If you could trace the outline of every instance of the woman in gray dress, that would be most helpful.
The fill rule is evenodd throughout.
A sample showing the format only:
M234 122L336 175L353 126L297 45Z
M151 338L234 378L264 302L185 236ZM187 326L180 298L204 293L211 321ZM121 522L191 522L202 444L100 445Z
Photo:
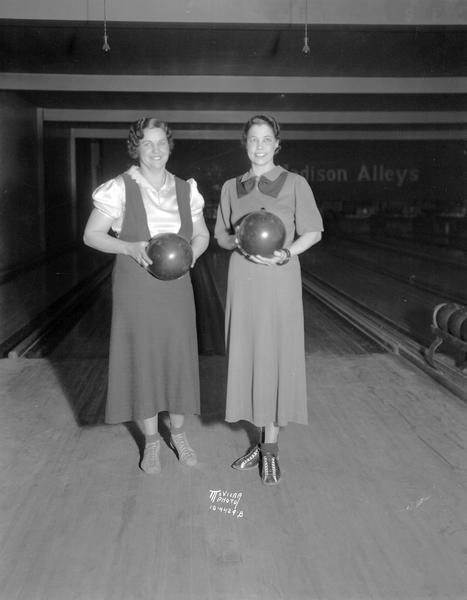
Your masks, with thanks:
M157 415L162 410L170 413L171 444L177 451L180 462L192 467L197 461L196 454L189 444L184 429L184 415L199 413L199 374L194 299L189 273L176 280L159 280L147 271L151 261L146 251L149 239L160 233L177 233L191 243L193 254L193 265L208 246L209 234L203 218L204 201L194 180L183 181L165 169L173 146L172 134L167 124L154 118L142 118L130 127L127 144L129 154L136 164L124 173L104 183L93 193L94 207L85 229L84 240L86 244L101 251L117 255L113 274L112 297L113 302L109 362L109 375L105 422L142 421L145 435L145 447L141 467L146 473L158 473L161 469L159 456L160 442L157 426ZM111 228L118 237L108 234Z
M225 182L222 189L215 230L215 236L220 246L233 251L230 258L226 307L226 341L228 357L228 371L226 409L226 421L248 420L258 428L261 435L260 442L232 464L233 468L240 470L253 468L260 464L262 481L267 485L277 485L281 476L278 460L278 431L290 421L307 424L307 402L301 278L298 255L321 240L322 220L308 182L301 176L274 165L274 158L280 147L280 126L273 117L266 115L255 115L244 125L243 141L251 166L249 172ZM236 229L242 218L249 213L262 209L271 212L283 221L287 233L283 248L275 252L273 257L247 256L239 250Z

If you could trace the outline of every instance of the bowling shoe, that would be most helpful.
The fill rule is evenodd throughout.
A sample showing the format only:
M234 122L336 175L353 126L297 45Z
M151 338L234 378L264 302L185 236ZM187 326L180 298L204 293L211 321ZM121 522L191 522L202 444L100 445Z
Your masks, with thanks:
M274 485L278 484L281 477L281 474L277 456L268 452L262 453L262 463L261 476L263 484L268 485Z
M171 444L172 448L176 450L180 462L188 466L193 466L197 464L197 457L195 451L191 447L188 442L185 432L177 434L171 434Z
M140 465L142 470L148 474L155 474L161 472L161 467L159 458L160 446L160 440L156 440L158 441L147 443L144 449L144 455Z
M246 454L242 456L233 462L231 466L237 470L246 470L254 468L259 464L260 460L260 451L258 446L254 446L253 448L249 450Z

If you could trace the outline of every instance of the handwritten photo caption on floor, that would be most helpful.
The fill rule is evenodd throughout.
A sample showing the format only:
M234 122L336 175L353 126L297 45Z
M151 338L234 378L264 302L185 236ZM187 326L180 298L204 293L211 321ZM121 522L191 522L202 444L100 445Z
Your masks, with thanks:
M238 505L243 495L243 492L229 492L225 490L209 490L210 505L209 509L215 512L218 512L238 518L243 518L244 515L243 510L238 510Z

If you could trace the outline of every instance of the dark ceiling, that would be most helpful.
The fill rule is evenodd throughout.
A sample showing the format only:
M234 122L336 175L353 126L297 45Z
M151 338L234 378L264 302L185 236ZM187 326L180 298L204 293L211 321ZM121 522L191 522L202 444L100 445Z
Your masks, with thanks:
M102 25L80 23L22 24L0 21L0 71L11 72L134 75L212 75L364 77L414 77L465 76L467 65L466 30L453 28L395 28L343 27L309 28L311 56L304 56L301 52L303 41L303 28L295 26L200 26L124 24L107 24L111 49L109 53L102 52Z
M369 27L343 26L309 27L311 53L308 57L302 54L304 27L280 25L276 26L212 25L108 23L108 32L111 49L109 53L102 52L103 24L89 23L0 21L0 71L14 73L31 73L113 75L174 75L249 76L253 79L258 76L295 77L427 77L465 77L467 62L467 29L459 27ZM461 95L431 96L395 95L389 99L383 95L270 94L258 96L262 92L221 94L170 94L131 92L110 93L52 92L31 90L21 94L34 105L52 108L162 109L247 110L260 104L266 110L407 110L464 109L466 96Z

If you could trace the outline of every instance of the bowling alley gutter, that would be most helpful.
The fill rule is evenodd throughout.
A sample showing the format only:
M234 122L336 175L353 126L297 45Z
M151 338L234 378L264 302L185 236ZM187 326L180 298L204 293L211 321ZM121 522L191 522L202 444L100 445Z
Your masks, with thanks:
M428 374L440 384L462 399L467 401L467 376L443 360L441 356L436 360L436 368L431 367L425 358L426 348L398 330L387 322L373 313L366 307L361 306L315 276L310 274L302 273L302 280L304 290L322 302L341 317L375 341L386 350L403 358L419 369Z
M108 262L85 280L78 284L34 317L31 321L0 344L1 356L6 356L10 359L27 358L28 353L39 348L44 341L66 321L72 320L80 307L86 304L93 293L110 274L111 266Z

